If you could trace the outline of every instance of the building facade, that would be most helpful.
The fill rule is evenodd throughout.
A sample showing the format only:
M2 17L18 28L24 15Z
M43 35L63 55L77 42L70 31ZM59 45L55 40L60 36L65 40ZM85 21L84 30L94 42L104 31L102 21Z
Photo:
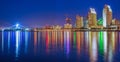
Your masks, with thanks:
M95 9L94 8L90 8L90 11L88 13L88 21L89 27L96 27L97 25L97 18L96 14L97 16Z
M66 29L70 28L68 29L72 28L71 19L72 18L66 18L66 24L64 24L64 28L68 28Z
M106 27L111 25L112 21L112 10L110 6L109 5L105 5L103 11L103 26Z
M83 23L84 25L83 21L83 17L82 17L78 15L76 17L76 28L80 28L83 27Z

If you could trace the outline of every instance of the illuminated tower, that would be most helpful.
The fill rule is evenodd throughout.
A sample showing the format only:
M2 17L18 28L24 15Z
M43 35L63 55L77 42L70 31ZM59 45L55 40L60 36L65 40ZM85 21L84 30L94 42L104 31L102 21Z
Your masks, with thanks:
M103 26L105 27L109 26L112 22L112 10L110 6L109 5L105 5L103 11Z
M65 23L64 28L72 28L71 19L72 18L66 18L66 25Z
M76 17L76 28L80 28L83 27L83 17L82 17L78 15Z
M96 27L97 25L97 19L95 18L97 18L95 9L94 8L90 8L90 10L88 14L88 21L89 27Z

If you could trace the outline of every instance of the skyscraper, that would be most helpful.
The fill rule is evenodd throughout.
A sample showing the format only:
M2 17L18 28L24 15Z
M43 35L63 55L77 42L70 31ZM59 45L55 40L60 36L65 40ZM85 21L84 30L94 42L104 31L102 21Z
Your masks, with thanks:
M109 5L105 5L103 11L103 26L105 27L109 26L112 22L112 10L110 6Z
M80 28L83 27L83 17L82 17L78 15L76 17L76 28Z
M97 25L97 19L96 12L94 8L90 8L90 11L88 13L88 21L89 27L96 27Z

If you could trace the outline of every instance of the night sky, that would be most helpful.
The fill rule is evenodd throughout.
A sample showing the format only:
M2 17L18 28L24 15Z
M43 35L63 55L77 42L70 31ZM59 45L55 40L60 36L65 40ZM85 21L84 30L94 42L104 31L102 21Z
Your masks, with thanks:
M36 0L0 0L0 26L9 26L14 24L19 23L25 26L30 27L39 27L45 25L50 25L54 24L54 25L58 24L60 25L64 25L65 21L65 17L70 17L72 18L72 22L74 25L75 20L75 16L78 14L82 16L86 17L90 7L95 8L95 9L97 13L98 19L103 16L102 15L103 8L105 4L109 4L111 7L113 11L113 18L116 18L120 20L120 0L38 0L40 1Z

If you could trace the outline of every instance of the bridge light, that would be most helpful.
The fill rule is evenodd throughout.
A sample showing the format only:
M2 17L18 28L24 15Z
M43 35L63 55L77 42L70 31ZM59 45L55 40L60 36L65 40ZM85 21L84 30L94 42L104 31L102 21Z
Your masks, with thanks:
M27 30L29 30L29 28L24 29Z
M20 27L19 26L19 24L16 24L16 28Z

